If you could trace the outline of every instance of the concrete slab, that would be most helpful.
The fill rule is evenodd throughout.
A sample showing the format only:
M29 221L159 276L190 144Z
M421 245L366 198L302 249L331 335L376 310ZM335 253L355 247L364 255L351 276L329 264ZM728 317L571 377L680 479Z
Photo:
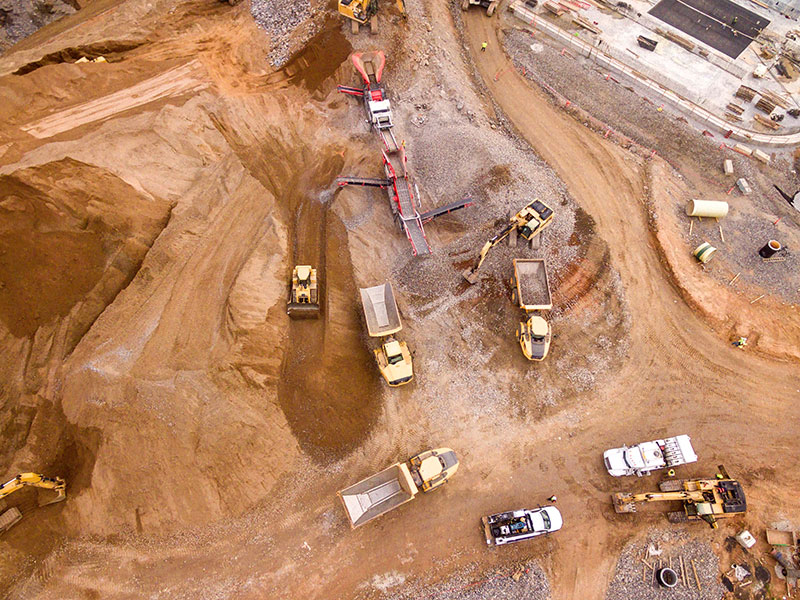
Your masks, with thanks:
M679 29L690 36L720 51L735 60L771 21L729 0L662 0L650 10L649 14Z

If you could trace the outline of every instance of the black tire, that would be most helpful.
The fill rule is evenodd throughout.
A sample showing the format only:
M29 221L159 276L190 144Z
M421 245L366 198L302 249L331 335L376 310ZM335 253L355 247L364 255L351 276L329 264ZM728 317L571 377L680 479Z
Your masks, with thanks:
M681 511L673 511L667 513L667 517L670 523L683 523L688 522L688 517L685 512Z
M661 492L668 492L683 491L683 485L685 480L679 479L671 479L669 480L665 480L659 483L659 488Z

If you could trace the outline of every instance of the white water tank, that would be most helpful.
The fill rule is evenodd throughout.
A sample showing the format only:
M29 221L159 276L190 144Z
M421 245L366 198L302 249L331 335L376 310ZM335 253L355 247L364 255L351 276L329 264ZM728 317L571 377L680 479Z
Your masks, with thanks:
M704 217L721 218L726 216L729 210L729 206L727 202L721 201L709 201L692 199L687 207L687 215L693 217Z

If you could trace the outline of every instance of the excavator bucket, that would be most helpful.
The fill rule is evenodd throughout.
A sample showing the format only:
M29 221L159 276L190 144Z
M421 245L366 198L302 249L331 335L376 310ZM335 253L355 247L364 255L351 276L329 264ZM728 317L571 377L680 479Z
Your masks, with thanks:
M476 284L478 281L478 269L469 268L462 272L464 279L472 285Z
M41 507L63 501L66 499L65 488L56 488L50 491L39 491L38 505ZM53 491L57 495L53 497Z
M636 505L630 501L630 494L616 493L611 495L612 502L617 513L632 513L636 512Z

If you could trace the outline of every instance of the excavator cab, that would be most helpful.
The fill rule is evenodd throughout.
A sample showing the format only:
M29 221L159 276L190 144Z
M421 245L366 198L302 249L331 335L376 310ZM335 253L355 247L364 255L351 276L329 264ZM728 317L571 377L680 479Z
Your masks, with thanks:
M536 200L527 207L518 213L519 220L524 223L519 228L519 235L527 241L531 241L537 234L549 224L553 216L553 210L540 201Z
M537 361L541 361L545 359L549 351L551 336L551 328L549 322L539 315L533 315L524 323L520 323L517 333L517 338L523 353L528 360Z

